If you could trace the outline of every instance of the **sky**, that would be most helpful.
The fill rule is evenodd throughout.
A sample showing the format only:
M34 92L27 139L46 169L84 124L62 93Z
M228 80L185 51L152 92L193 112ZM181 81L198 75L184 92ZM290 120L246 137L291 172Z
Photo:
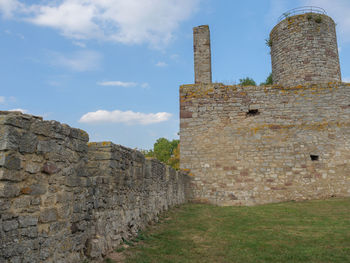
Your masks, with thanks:
M25 113L41 116L46 120L55 120L88 131L91 141L111 141L131 148L150 149L158 138L177 139L179 130L179 85L194 83L192 27L209 24L211 37L213 81L234 84L238 83L240 78L251 77L259 84L264 81L271 71L270 53L265 41L280 16L289 9L309 5L321 7L335 20L343 82L350 82L350 0L124 0L0 0L0 110L19 110Z

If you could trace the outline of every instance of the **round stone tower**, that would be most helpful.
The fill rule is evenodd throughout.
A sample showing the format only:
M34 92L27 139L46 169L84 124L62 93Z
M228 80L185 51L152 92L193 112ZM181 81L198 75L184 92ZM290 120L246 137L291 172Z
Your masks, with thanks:
M291 10L283 15L280 19L278 24L272 29L268 43L271 48L272 74L274 84L285 86L292 86L308 84L313 84L333 82L341 82L341 76L338 52L335 25L334 21L330 17L326 15L324 10L320 8L310 7L305 8L299 8Z

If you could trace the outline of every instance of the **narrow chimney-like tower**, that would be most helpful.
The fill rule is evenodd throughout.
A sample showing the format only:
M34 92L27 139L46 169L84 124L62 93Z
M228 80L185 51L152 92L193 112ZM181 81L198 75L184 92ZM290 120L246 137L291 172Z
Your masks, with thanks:
M196 84L203 83L207 84L212 82L211 61L210 35L209 26L207 25L200 25L202 26L194 27L193 30L194 54L194 60L195 82Z

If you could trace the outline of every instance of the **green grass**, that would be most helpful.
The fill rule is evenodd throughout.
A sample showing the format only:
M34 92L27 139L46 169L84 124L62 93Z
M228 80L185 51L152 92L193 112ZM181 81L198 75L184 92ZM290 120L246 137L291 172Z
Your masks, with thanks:
M350 262L350 199L332 199L324 201L293 202L249 207L220 207L196 204L188 204L172 210L163 216L160 223L140 234L140 242L122 252L126 255L126 262L132 263L165 262L233 262L237 263L266 262Z

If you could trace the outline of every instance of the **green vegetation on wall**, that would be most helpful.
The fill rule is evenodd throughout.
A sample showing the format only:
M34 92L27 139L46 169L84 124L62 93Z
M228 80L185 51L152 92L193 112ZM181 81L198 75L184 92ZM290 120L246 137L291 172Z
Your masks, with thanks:
M260 85L272 85L273 83L272 73L271 72L267 78L266 78L265 82L260 83Z
M153 149L149 150L145 150L141 152L147 157L151 157L156 158L160 161L164 163L169 165L175 169L179 169L179 140L173 139L175 140L169 141L168 139L164 138L159 138L154 144Z
M239 79L239 85L244 86L256 86L256 83L252 78L246 77L247 78Z

